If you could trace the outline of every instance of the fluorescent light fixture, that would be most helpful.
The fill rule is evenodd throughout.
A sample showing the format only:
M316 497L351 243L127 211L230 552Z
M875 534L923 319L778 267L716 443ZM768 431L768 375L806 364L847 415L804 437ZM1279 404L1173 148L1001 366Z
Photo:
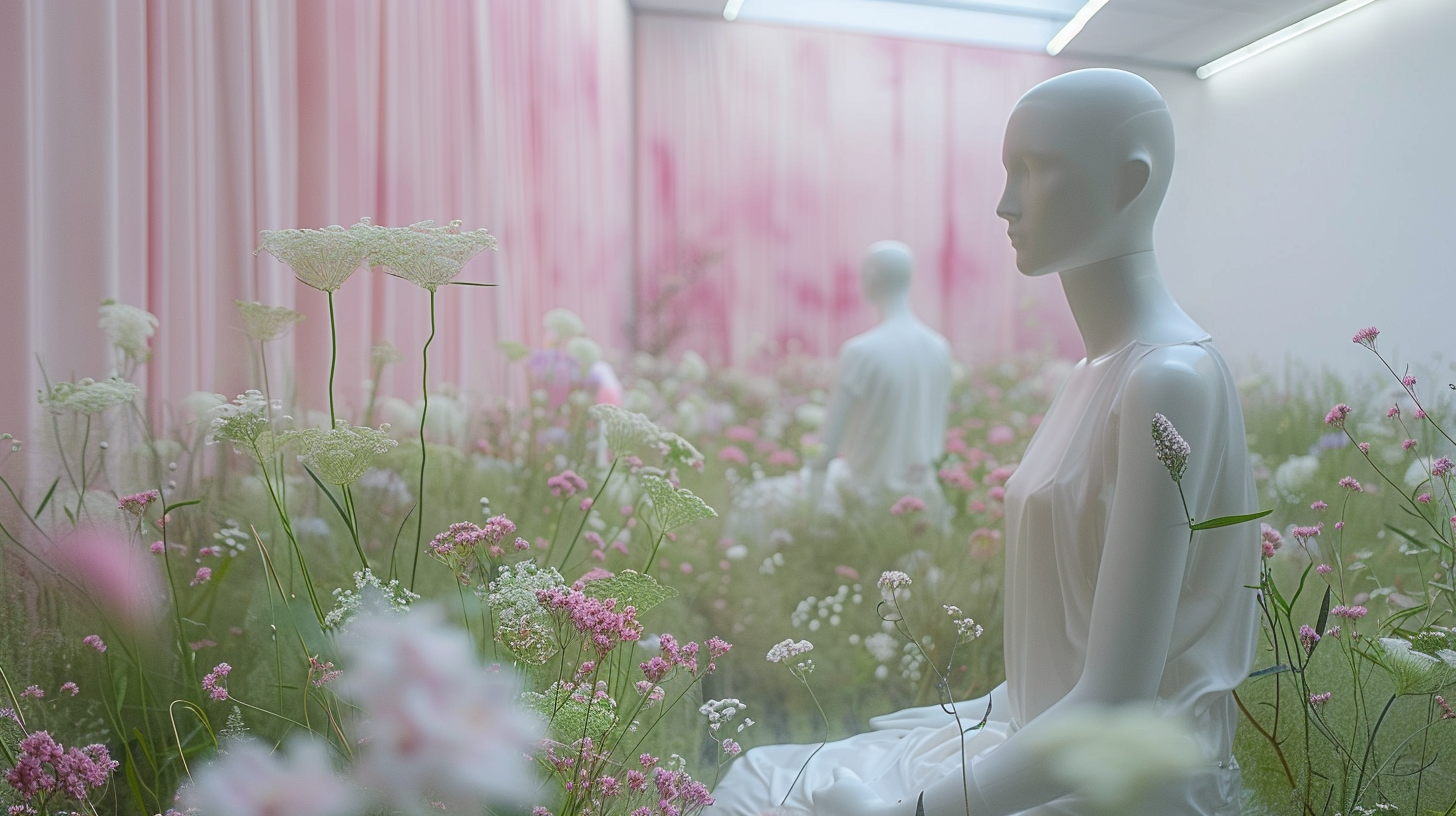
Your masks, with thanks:
M933 4L879 0L746 0L735 18L740 21L844 31L882 36L1041 52L1048 38L1057 30L1070 12L1055 16L1057 0L1021 0L1016 4L1027 9L1016 14L1005 12L1013 4L1007 0L991 2L939 0Z
M1109 0L1088 0L1065 25L1062 29L1055 34L1046 46L1047 53L1053 56L1057 55L1081 32L1089 20L1106 4Z
M1206 79L1214 74L1268 50L1306 32L1369 4L1375 0L1347 0L1315 14L1204 65L1198 68L1195 73L1201 79Z
M745 0L727 0L722 12L725 20L730 21L736 20Z

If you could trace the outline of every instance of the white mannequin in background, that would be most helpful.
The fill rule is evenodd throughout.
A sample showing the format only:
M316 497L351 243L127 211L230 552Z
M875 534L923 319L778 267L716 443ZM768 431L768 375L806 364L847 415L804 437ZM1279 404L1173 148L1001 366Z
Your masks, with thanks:
M909 247L897 241L882 241L869 246L862 263L863 294L881 313L880 325L845 342L839 354L837 380L821 434L822 452L808 467L810 506L819 507L828 480L836 489L841 482L868 499L876 496L893 501L907 494L917 495L936 511L943 503L933 463L942 456L951 376L951 355L945 339L914 316L908 297L914 262ZM830 465L842 454L843 472L830 476Z
M911 710L873 720L876 729L823 748L790 792L790 782L815 746L772 746L751 750L731 768L719 790L715 816L753 816L789 795L786 805L824 816L912 816L922 791L926 816L986 816L1081 816L1093 812L1028 745L1083 707L1149 702L1191 724L1207 763L1192 776L1162 786L1134 812L1138 816L1224 816L1238 813L1239 778L1230 753L1238 714L1231 693L1250 669L1258 632L1253 584L1260 560L1256 533L1246 524L1198 532L1191 543L1178 489L1155 454L1150 432L1154 413L1166 415L1193 450L1182 483L1190 515L1199 520L1254 511L1256 500L1233 379L1203 330L1174 302L1163 281L1153 252L1152 227L1170 178L1174 150L1171 117L1156 90L1137 75L1095 68L1042 82L1019 101L1008 124L1003 155L1008 181L997 213L1007 220L1019 270L1027 276L1059 275L1088 354L1073 371L1044 418L1007 490L1005 646L1007 681L986 698L957 705L963 720L977 722L993 700L988 726L965 735L963 763L958 725L937 708Z

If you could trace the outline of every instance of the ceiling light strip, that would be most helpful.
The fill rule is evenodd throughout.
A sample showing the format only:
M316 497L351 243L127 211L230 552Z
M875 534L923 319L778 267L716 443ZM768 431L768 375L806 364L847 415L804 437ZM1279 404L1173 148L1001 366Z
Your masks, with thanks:
M745 1L746 0L727 0L722 12L724 19L731 22L736 19Z
M1204 65L1198 68L1195 73L1199 79L1206 79L1216 73L1246 60L1283 43L1297 36L1373 2L1375 0L1345 0L1345 1L1315 14Z
M1046 47L1047 53L1053 56L1057 55L1080 33L1090 19L1106 4L1109 0L1088 0L1049 42Z

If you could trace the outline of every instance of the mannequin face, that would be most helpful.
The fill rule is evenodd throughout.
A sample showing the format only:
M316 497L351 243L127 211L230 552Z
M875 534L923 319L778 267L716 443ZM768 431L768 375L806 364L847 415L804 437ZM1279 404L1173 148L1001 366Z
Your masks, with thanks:
M1008 222L1008 234L1015 249L1018 269L1027 276L1045 275L1101 259L1081 257L1117 214L1117 175L1100 166L1090 149L1078 150L1074 141L1063 136L1069 132L1067 123L1042 104L1021 104L1015 109L1008 124L1003 147L1003 163L1007 172L1006 186L996 213Z

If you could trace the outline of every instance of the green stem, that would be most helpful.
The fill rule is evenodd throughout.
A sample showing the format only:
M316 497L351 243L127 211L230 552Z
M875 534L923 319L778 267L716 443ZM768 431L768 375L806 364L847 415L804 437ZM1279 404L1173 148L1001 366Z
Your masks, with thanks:
M647 575L655 560L656 555L662 541L665 537L667 531L665 527L662 533L657 537L650 554L642 571L642 575Z
M330 410L330 431L334 428L337 421L334 396L334 386L336 370L338 345L333 291L327 292L329 309L331 336L331 359L328 389Z
M320 604L300 546L292 529L287 512L274 489L267 468L261 465L262 457L255 444L254 452L259 462L267 490L280 517L284 531L293 549L301 571L303 582L321 628L325 626L325 616ZM280 483L286 481L280 478Z
M345 508L349 517L349 528L354 546L364 568L369 571L370 566L363 550L359 533L359 526L356 507L352 497L352 493L349 484L341 485Z
M560 570L565 570L571 555L590 517L591 510L595 508L616 468L618 459L614 459L609 470L599 486L598 490L594 496L591 505L584 514L572 540L566 551L560 566Z
M825 738L817 748L809 756L799 770L780 803L779 807L783 808L792 791L814 757L827 745L829 728L829 721L806 678L800 675L800 681L804 684L817 708L825 725Z
M435 292L432 288L430 292L430 333L424 345L422 355L423 362L422 381L423 403L420 419L419 436L421 447L421 461L417 502L416 506L419 511L413 564L411 573L410 588L412 592L415 584L422 541L424 519L424 495L427 455L427 447L425 437L425 428L429 402L428 377L428 352L436 333L436 305Z
M1399 695L1392 694L1372 729L1364 756L1362 760L1353 798L1351 804L1357 803L1364 788L1364 777L1368 761L1374 748L1377 736L1384 719Z

